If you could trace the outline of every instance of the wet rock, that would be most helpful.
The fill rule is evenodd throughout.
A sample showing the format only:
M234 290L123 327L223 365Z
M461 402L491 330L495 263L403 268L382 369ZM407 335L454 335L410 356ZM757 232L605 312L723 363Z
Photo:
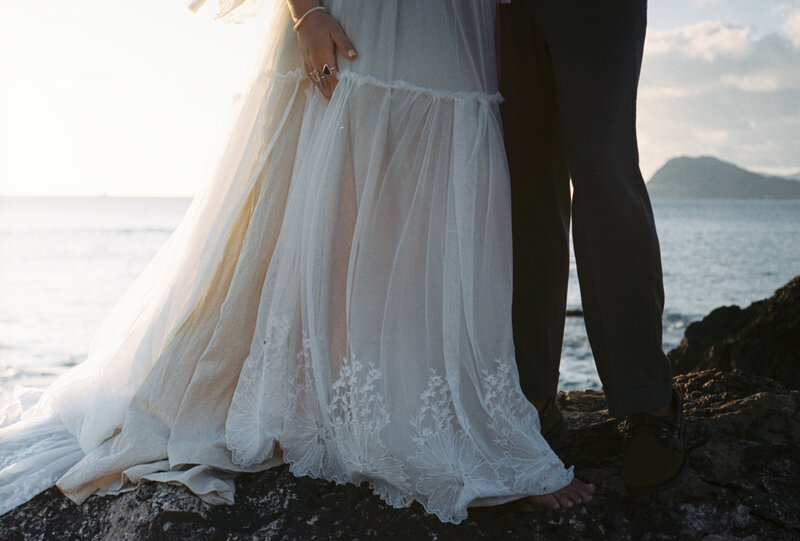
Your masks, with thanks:
M682 344L668 354L676 374L708 368L719 368L725 370L738 370L779 380L791 389L800 389L800 275L776 292L771 298L756 302L745 309L734 306L721 307L713 311L702 320L688 325Z
M444 524L425 514L419 505L399 510L388 507L364 486L340 485L292 475L286 467L238 477L235 506L208 506L180 487L147 483L130 493L115 497L93 497L81 506L74 505L53 489L0 518L0 538L7 539L253 540L258 539L430 539L467 541L474 539L599 539L610 540L687 539L710 540L759 539L779 540L800 538L800 393L771 380L741 373L707 370L676 377L676 384L686 401L687 431L691 465L679 484L654 496L634 498L625 496L619 471L621 438L616 421L608 418L602 391L575 391L558 396L567 419L567 428L552 444L567 463L575 465L577 476L599 486L594 502L587 506L559 512L533 509L516 502L492 508L475 508L461 525Z

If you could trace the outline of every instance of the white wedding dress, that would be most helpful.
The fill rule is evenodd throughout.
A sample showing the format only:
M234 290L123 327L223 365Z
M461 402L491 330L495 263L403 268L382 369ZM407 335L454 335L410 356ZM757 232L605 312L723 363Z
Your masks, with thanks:
M24 393L5 410L0 431L0 514L56 484L72 501L129 490L144 480L183 484L209 503L233 502L234 476L287 463L295 474L357 484L366 481L390 506L403 507L417 501L445 522L461 522L469 506L493 504L564 488L573 478L539 433L538 415L519 389L511 331L511 245L509 181L499 120L495 49L496 0L331 0L325 3L360 51L357 61L340 60L339 84L329 104L306 79L285 2L275 2L253 77L238 99L216 169L169 241L113 310L96 335L87 360L57 379L43 394ZM221 9L225 18L237 18L256 12L258 0L237 1Z

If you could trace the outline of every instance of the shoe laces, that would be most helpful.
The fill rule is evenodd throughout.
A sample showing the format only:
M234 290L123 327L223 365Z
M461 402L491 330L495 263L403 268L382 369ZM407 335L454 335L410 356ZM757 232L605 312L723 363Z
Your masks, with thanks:
M624 436L624 442L626 442L636 434L642 432L647 432L655 435L669 445L676 448L680 448L679 427L679 417L677 422L669 418L647 414L640 414L629 417L623 422L622 429Z

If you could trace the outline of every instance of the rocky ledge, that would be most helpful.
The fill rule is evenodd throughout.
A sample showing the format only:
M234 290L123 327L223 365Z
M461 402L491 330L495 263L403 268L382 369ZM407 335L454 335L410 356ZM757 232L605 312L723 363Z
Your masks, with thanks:
M799 277L780 290L773 298L737 312L726 308L712 313L697 326L689 326L684 344L670 355L680 368L685 368L691 352L707 366L716 358L720 367L677 375L675 382L685 400L690 465L679 484L656 495L636 498L625 496L620 475L621 434L616 420L609 419L602 391L574 391L558 396L568 427L551 443L567 464L574 464L578 476L599 486L591 505L557 512L531 508L516 502L497 507L472 509L462 525L444 524L425 514L419 504L400 510L389 508L366 488L295 477L285 467L238 477L235 506L208 506L181 487L147 483L127 494L112 498L92 497L82 506L74 505L52 489L0 518L0 539L242 540L247 539L432 539L465 541L475 539L732 540L776 540L800 538L800 393L797 389L797 342ZM785 382L734 369L763 370ZM724 332L718 318L727 313L734 314Z
M688 326L681 345L669 353L676 374L707 368L736 369L750 373L779 380L791 389L800 390L800 276L797 276L768 299L756 302L744 309L734 306L721 307L714 310L699 322L694 322Z

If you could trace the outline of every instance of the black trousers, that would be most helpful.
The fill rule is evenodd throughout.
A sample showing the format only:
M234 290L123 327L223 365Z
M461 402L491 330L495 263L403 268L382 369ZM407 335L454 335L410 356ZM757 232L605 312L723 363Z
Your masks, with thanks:
M523 391L529 399L550 397L556 395L564 327L569 263L569 224L572 217L573 241L587 333L612 416L619 417L652 410L671 402L671 367L662 350L662 315L664 299L660 251L650 200L640 171L636 133L636 98L646 27L646 0L520 0L500 8L500 89L506 100L501 106L511 178L514 263L513 325L516 355Z

